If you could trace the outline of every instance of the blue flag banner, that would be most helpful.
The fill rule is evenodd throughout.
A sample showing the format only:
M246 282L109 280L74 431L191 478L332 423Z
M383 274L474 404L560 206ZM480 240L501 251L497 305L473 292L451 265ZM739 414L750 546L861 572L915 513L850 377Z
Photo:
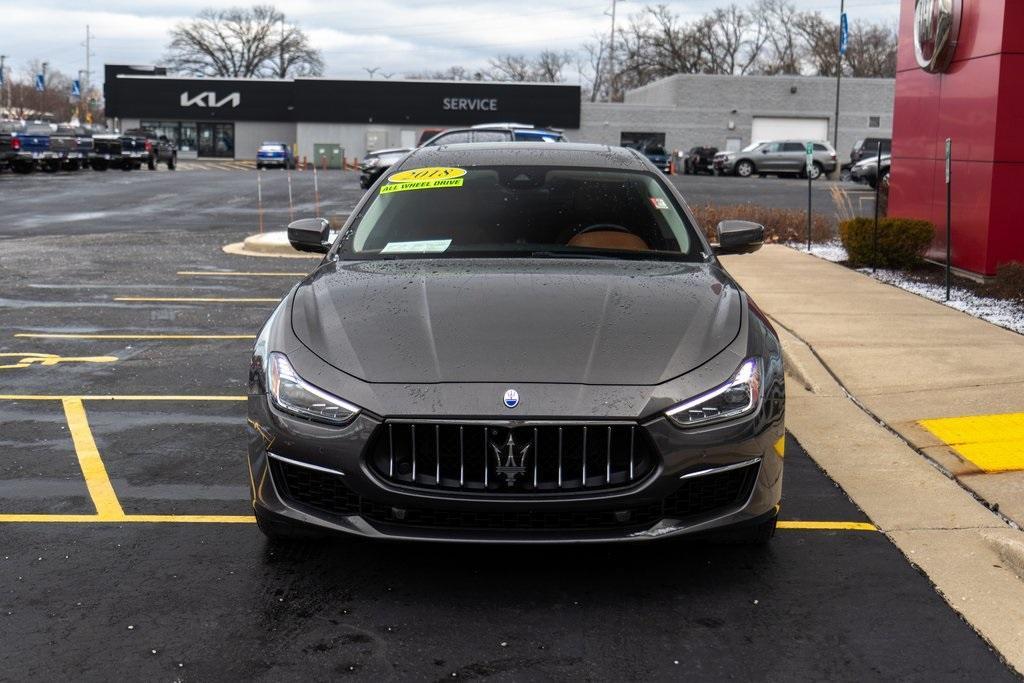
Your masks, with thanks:
M37 91L45 91L45 78L43 74L37 74L35 78L35 87Z
M74 97L81 97L81 85L79 80L73 80L71 84L71 95Z
M839 49L840 55L845 55L847 51L849 34L849 30L847 14L845 12L841 14L840 31L840 38Z

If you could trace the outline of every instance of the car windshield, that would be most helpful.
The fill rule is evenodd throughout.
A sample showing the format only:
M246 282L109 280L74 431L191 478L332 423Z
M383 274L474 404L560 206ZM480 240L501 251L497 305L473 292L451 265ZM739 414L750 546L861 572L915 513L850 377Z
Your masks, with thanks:
M362 209L352 228L343 235L340 249L345 258L361 259L435 257L513 257L621 258L699 261L706 258L703 244L676 202L659 179L647 172L548 166L479 166L468 168L419 168L392 174Z
M743 152L749 152L755 150L764 143L758 142L754 142L740 150Z
M667 155L663 146L656 145L646 147L646 154L653 155Z

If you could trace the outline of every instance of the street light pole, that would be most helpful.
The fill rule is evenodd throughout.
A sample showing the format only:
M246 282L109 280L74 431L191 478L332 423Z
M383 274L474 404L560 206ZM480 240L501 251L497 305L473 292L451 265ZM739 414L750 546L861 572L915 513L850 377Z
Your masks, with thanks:
M7 92L7 83L4 70L5 66L6 55L0 55L0 108L4 113L0 115L0 117L7 115L7 110L9 107L6 96Z
M833 148L838 152L838 137L840 106L840 97L843 55L841 47L842 39L842 23L845 12L845 0L840 0L840 19L839 34L837 37L837 63L836 86L835 113L833 132Z
M614 75L614 41L615 33L616 7L618 0L612 0L611 15L611 27L608 50L609 50L608 69L608 77L609 101L613 101L614 97L614 87L613 83Z

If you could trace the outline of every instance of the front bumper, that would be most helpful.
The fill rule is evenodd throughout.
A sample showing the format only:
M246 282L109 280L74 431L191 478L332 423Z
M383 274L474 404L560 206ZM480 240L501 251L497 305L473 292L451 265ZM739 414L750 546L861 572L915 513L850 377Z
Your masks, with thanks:
M721 158L715 158L712 163L712 167L715 172L721 174L732 174L735 170L735 159Z
M294 418L271 407L265 395L249 396L248 466L251 478L252 504L262 516L365 537L416 540L527 543L633 541L704 532L756 522L776 513L781 498L783 425L781 414L769 419L761 412L734 422L693 430L679 430L660 415L639 424L656 448L659 463L649 475L626 488L583 493L504 496L480 492L447 492L398 486L377 474L367 462L368 445L384 420L363 414L347 427L333 428ZM294 475L304 478L301 490L294 483Z

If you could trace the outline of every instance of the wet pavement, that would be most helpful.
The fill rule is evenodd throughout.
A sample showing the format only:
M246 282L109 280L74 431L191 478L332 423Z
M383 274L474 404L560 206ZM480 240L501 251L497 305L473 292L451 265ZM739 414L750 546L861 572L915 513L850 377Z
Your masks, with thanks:
M251 522L244 459L244 385L250 341L277 300L316 260L231 257L219 248L251 231L229 210L199 218L157 212L155 219L117 210L86 230L63 229L58 217L44 229L31 228L24 207L0 231L0 425L0 678L324 680L350 675L364 679L665 679L669 678L1003 680L1014 676L925 579L791 440L787 443L783 527L765 550L676 542L578 547L490 547L379 543L355 540L281 546L267 544ZM351 177L336 201L339 208L359 194ZM5 207L11 186L6 176L0 186ZM208 172L207 184L222 183L220 172Z

